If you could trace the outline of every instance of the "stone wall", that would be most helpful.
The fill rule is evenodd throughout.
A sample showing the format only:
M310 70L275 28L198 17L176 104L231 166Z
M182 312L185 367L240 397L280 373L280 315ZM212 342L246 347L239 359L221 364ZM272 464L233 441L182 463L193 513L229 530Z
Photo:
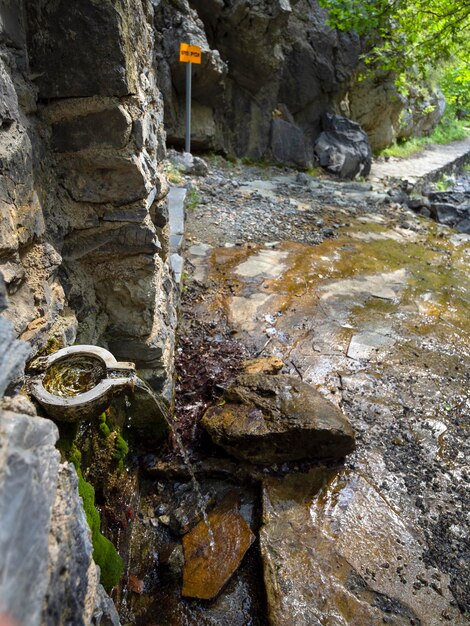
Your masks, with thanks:
M150 0L83 0L73 3L67 1L25 0L20 12L17 3L8 3L0 10L3 30L0 60L1 103L0 159L3 166L0 184L0 268L6 280L11 304L6 316L14 322L16 334L33 345L33 355L54 335L63 343L91 343L106 346L120 359L135 361L143 376L159 388L169 392L175 322L174 289L166 257L167 239L164 204L167 188L160 166L164 151L163 109L153 66L153 11Z
M54 423L40 416L22 392L25 362L53 341L55 345L90 342L110 348L119 359L136 361L141 374L169 396L171 391L172 355L176 320L174 283L167 260L166 183L160 169L165 143L162 102L153 67L153 10L150 0L4 0L0 5L0 548L0 613L6 611L24 626L68 624L119 624L115 608L99 583L99 572L93 561L90 535L77 488L77 475L72 465L62 462L55 446L59 433Z

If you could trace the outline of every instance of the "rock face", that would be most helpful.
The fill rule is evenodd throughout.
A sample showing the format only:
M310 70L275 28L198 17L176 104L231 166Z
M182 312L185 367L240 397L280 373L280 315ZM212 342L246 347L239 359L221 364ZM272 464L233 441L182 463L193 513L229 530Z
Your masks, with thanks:
M343 117L327 113L323 116L322 121L323 130L316 141L314 147L314 152L318 159L321 166L342 178L353 178L357 176L366 176L370 173L372 157L371 149L367 135L358 124Z
M210 600L216 596L238 567L248 549L253 542L255 538L248 525L239 512L239 504L236 499L228 496L208 516L209 527L202 521L189 533L183 537L183 548L185 563L183 574L183 581L182 596ZM212 546L210 532L213 534Z
M157 387L169 391L171 376L175 314L175 293L167 251L165 224L154 225L151 215L164 215L166 187L160 167L164 141L162 101L150 63L155 39L151 25L153 10L150 0L97 3L91 0L70 7L69 3L24 0L13 16L8 5L0 9L0 19L5 31L1 46L0 89L2 93L0 143L1 174L0 179L0 266L10 298L10 308L4 315L14 323L17 335L32 344L33 356L52 336L61 344L92 343L110 347L119 358L136 361L143 375Z
M292 377L282 375L244 374L224 393L224 403L208 409L201 422L215 443L237 458L255 463L268 465L276 463L306 458L329 459L341 459L354 449L354 436L351 426L336 406L322 397L314 388Z
M137 362L143 376L161 390L170 390L176 298L167 252L164 207L167 188L160 167L164 144L162 100L151 64L154 41L152 25L153 11L151 0L83 1L77 3L22 0L0 3L0 299L0 410L0 474L1 610L6 610L24 626L67 623L80 624L119 623L111 601L100 586L89 534L77 488L77 476L71 465L61 465L55 445L58 432L52 423L35 415L35 409L23 395L14 395L21 382L25 359L46 347L88 342L110 347L117 356ZM158 228L151 220L159 214Z
M310 626L328 623L345 626L369 624L373 626L389 623L397 626L418 624L435 625L446 622L462 626L466 621L455 606L448 588L449 577L433 567L425 566L414 555L423 553L425 542L415 526L409 527L376 489L361 475L353 471L336 472L317 469L308 474L292 475L282 479L266 479L263 491L263 522L260 539L268 601L269 623L275 626Z
M412 86L408 99L400 95L391 74L380 72L365 79L357 80L361 42L353 34L333 31L326 24L326 13L316 1L264 0L238 0L228 3L217 0L162 0L156 4L155 21L158 42L156 58L159 84L165 101L165 123L170 143L178 147L184 146L185 124L185 69L178 59L179 41L190 41L202 48L202 65L193 67L192 144L195 149L218 150L237 156L246 156L256 159L267 157L302 168L310 168L312 159L312 142L319 134L321 117L325 112L334 111L354 120L367 132L373 149L382 149L407 133L426 134L437 124L443 112L441 96L426 85Z
M234 155L255 158L272 155L276 160L308 168L312 159L312 139L318 132L321 115L340 101L359 56L360 48L357 37L329 29L325 22L325 12L316 2L279 0L273 2L237 0L230 3L222 3L217 0L183 0L177 3L165 0L159 2L155 14L155 27L159 43L156 59L160 86L165 102L165 121L169 142L177 146L184 145L184 67L178 61L177 49L179 41L190 41L202 47L202 65L193 69L193 148L221 150Z
M434 192L429 195L429 209L432 216L435 220L446 225L455 227L457 231L468 234L470 234L470 192Z

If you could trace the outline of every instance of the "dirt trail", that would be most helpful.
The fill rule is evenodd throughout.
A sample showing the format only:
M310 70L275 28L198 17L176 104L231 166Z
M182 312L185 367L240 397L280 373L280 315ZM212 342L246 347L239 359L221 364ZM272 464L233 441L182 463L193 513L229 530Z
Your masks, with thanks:
M392 158L386 161L374 161L371 173L371 180L376 181L383 181L392 178L397 178L415 181L420 178L434 176L458 160L463 158L470 153L470 136L465 139L460 141L453 142L447 145L429 145L420 153L405 159L396 159Z

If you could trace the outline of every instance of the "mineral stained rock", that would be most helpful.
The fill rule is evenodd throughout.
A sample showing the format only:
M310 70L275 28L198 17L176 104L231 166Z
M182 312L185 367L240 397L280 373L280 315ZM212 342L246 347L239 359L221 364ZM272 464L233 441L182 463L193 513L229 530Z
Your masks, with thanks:
M246 552L253 542L255 537L247 523L239 512L238 498L230 494L208 515L208 521L213 537L213 545L211 546L210 530L203 520L183 537L183 547L185 563L183 574L182 596L209 600L215 597L239 566Z
M369 481L355 471L337 471L318 468L306 474L293 474L281 479L270 478L265 480L263 490L263 524L260 534L260 541L268 603L268 618L271 626L310 626L324 624L339 626L378 626L386 622L397 626L452 624L462 626L467 620L459 613L448 587L449 575L423 563L424 542L419 530L408 523Z
M215 443L237 458L259 464L267 465L306 458L327 459L341 459L354 449L354 433L348 421L337 407L327 400L311 386L292 377L282 375L246 374L241 376L225 392L222 404L209 408L201 422Z

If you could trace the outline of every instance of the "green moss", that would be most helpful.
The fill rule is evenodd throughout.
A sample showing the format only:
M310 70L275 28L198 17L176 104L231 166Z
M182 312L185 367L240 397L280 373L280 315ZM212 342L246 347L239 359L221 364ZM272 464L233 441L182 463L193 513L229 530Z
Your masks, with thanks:
M101 570L101 575L100 582L108 592L118 583L123 569L123 564L122 560L114 546L100 531L101 524L100 515L95 503L95 492L93 486L84 480L79 470L79 479L78 490L83 502L86 518L92 534L93 554L94 561L98 564Z
M81 474L81 469L80 469L82 457L82 455L80 451L74 443L71 448L69 452L68 457L69 461L74 465L77 472L77 473Z
M116 433L115 446L115 451L113 455L113 458L122 462L127 454L128 454L129 450L127 443L119 433Z
M111 434L111 430L107 424L107 420L106 413L104 412L100 414L99 419L100 425L99 423L99 428L102 435L106 438Z

